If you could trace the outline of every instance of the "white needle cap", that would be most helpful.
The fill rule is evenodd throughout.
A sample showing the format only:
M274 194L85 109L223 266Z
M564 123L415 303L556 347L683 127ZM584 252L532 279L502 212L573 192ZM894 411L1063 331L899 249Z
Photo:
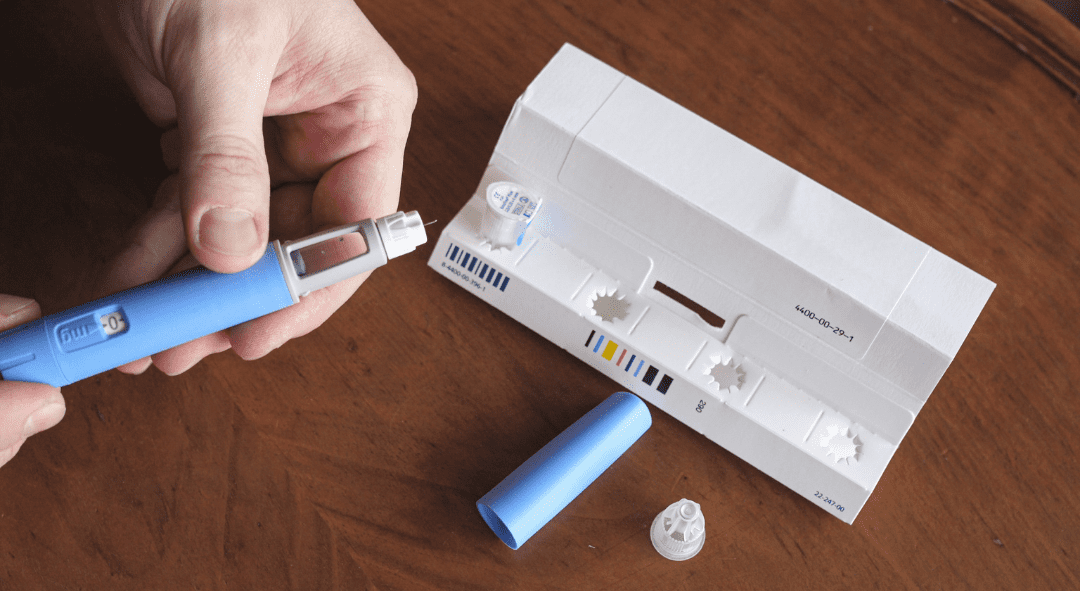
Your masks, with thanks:
M651 528L651 539L655 549L666 558L677 561L689 559L698 553L704 544L705 530L704 518L699 504L684 498L664 510L655 518Z
M417 246L426 242L426 234L422 220L416 211L398 212L376 220L376 226L382 239L387 258L391 259L413 251Z

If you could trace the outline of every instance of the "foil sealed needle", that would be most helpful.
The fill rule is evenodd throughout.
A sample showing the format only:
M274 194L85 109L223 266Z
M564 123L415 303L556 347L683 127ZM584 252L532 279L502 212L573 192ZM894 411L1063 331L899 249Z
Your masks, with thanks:
M511 249L521 245L525 232L536 217L543 200L519 185L507 182L497 182L489 185L486 190L486 207L482 217L480 234L490 245L492 249L504 248Z
M705 529L704 518L699 504L684 498L664 510L655 518L651 528L651 539L654 547L663 557L676 561L686 560L696 555L702 547L705 539Z

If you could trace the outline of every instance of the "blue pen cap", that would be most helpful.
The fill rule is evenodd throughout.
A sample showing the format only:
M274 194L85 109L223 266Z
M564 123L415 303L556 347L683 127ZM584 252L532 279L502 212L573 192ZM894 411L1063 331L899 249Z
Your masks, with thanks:
M557 436L478 501L477 506L483 519L501 540L514 550L518 548L564 508L630 447L651 425L651 416L644 402L634 395L626 392L619 392L612 395Z

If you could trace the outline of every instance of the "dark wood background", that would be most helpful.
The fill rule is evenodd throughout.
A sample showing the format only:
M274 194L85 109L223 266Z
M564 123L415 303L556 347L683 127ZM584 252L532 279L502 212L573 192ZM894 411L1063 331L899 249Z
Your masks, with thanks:
M854 525L845 525L660 411L650 431L609 471L518 551L510 551L487 529L474 502L557 433L618 388L613 382L426 268L431 245L380 270L320 329L253 363L220 353L175 379L152 370L137 378L111 372L64 389L69 411L58 427L32 438L0 473L0 589L1074 589L1080 587L1078 335L1080 331L1080 100L1067 75L1018 48L1027 32L1046 42L1051 58L1074 65L1076 30L1042 12L993 12L1024 1L857 0L672 2L608 0L518 1L360 0L360 6L416 75L421 95L405 160L402 206L446 223L473 192L514 100L563 42L569 41L813 178L999 284L996 291ZM64 0L3 0L0 8L0 291L38 298L49 313L72 303L128 226L144 210L163 175L157 135L108 64L84 7ZM683 496L702 503L708 538L699 556L671 563L652 550L647 530L656 513Z

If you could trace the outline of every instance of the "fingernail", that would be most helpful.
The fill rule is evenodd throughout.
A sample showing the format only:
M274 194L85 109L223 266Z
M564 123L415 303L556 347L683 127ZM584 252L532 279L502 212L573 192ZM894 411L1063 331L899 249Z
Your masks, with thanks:
M16 296L12 295L0 294L0 316L10 317L15 315L29 306L34 303L33 299Z
M62 419L66 411L65 405L61 403L50 403L31 414L26 421L23 428L23 437L29 437L54 426Z
M222 254L236 256L248 255L258 247L258 237L252 212L240 209L220 207L209 210L204 214L200 221L199 228L199 241L201 245Z

